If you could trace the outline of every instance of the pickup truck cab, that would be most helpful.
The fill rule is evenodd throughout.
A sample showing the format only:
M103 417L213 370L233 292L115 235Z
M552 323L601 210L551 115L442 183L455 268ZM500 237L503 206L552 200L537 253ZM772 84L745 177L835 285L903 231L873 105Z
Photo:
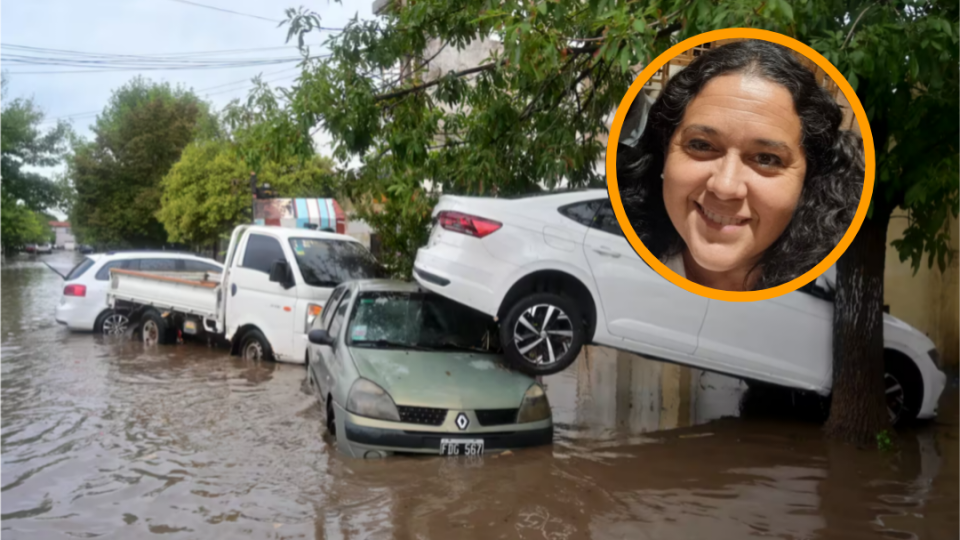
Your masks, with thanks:
M381 269L374 257L359 241L346 235L302 229L269 226L241 225L233 231L222 274L206 273L194 276L151 274L112 269L110 299L115 309L131 312L131 320L140 320L141 334L145 342L167 343L175 340L177 331L190 335L214 334L230 341L234 352L251 359L262 358L294 363L305 363L308 345L306 335L315 317L319 315L334 288L344 281L380 277Z

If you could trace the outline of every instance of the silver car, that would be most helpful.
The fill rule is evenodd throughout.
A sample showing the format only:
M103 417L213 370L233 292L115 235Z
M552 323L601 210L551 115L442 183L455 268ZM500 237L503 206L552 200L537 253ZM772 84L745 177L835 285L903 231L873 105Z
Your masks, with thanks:
M387 280L365 280L345 283L336 288L309 332L307 379L325 407L327 429L336 439L338 449L351 457L385 457L395 452L475 456L488 451L550 444L553 436L552 412L543 388L534 379L506 368L499 353L496 324L487 315L422 289L416 284Z

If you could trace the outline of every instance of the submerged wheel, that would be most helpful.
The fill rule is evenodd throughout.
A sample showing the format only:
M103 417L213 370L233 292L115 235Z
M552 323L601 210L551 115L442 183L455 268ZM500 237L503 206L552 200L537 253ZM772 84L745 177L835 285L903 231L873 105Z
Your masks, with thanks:
M129 327L130 322L129 318L125 315L117 312L112 309L107 309L100 314L97 318L94 325L94 331L96 334L109 335L123 335Z
M245 333L241 341L240 352L241 357L248 360L273 360L273 354L269 342L259 330L253 329Z
M916 419L922 405L923 397L923 386L922 379L915 365L908 359L898 356L888 356L885 362L884 384L887 409L891 424L899 426L907 424Z
M531 376L549 375L560 372L573 363L585 342L586 330L580 309L571 298L552 293L537 293L523 298L513 305L501 323L500 337L505 356L513 368Z
M140 332L144 346L152 346L171 343L171 330L167 320L158 312L153 309L148 309L141 317Z
M333 406L332 403L332 399L328 397L326 400L326 426L327 430L332 436L336 437L336 426Z

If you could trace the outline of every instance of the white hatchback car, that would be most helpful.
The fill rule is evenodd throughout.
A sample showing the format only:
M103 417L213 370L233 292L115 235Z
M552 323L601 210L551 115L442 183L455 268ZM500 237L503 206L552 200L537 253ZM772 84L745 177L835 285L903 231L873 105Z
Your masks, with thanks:
M637 254L622 233L605 190L589 190L514 199L442 196L433 213L434 225L427 245L418 251L413 276L424 287L498 319L505 355L515 368L530 375L546 375L562 371L574 361L583 344L594 343L728 375L829 395L832 383L832 312L833 268L803 289L771 300L744 303L710 300L681 289L656 273ZM947 377L937 368L938 354L931 340L901 320L884 315L887 403L894 420L933 417Z
M61 300L56 309L55 317L57 322L74 331L91 331L104 334L122 334L128 329L129 321L125 315L112 311L107 302L107 292L110 287L110 269L115 268L147 272L206 272L221 273L223 266L216 261L189 254L166 251L123 251L88 255L65 276L65 285Z

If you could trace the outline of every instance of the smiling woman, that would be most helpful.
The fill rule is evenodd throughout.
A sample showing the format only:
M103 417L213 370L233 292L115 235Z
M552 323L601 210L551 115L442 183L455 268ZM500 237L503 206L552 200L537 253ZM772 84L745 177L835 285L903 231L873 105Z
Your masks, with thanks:
M617 156L617 180L626 214L645 247L671 270L697 284L719 290L735 291L762 290L788 282L811 270L839 243L854 217L863 188L864 168L862 142L857 135L840 129L843 116L838 104L786 47L760 40L744 40L708 50L669 81L649 112L645 129L635 146L621 146Z

